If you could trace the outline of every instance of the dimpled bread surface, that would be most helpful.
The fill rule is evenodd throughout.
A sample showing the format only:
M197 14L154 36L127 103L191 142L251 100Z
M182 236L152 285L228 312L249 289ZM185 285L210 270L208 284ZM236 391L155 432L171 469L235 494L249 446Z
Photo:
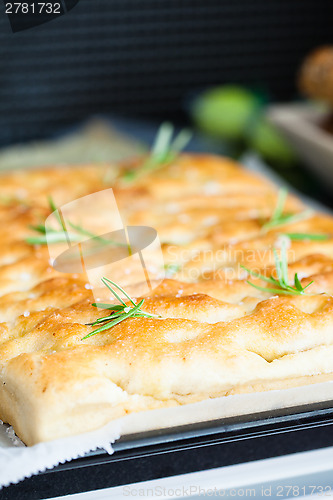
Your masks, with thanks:
M183 154L172 163L125 183L122 174L124 166L106 165L47 168L0 175L0 221L2 229L0 244L0 418L13 426L18 436L28 445L93 430L128 413L170 407L233 394L286 388L333 379L333 217L315 212L292 223L263 232L263 223L271 218L277 204L278 188L269 182L248 172L229 159L206 155ZM147 225L156 228L162 245L165 267L156 271L156 277L165 271L166 277L145 299L142 310L158 315L153 318L130 318L105 331L83 340L95 327L86 325L109 313L91 306L94 300L86 275L60 273L51 266L47 246L27 244L26 238L35 234L30 225L42 223L50 213L47 197L52 196L57 206L109 187L113 189L125 225ZM297 272L303 286L313 281L305 295L285 296L253 287L247 283L249 277L242 265L268 276L275 271L273 248L280 248L281 233L322 233L329 236L324 241L290 240L288 250L288 271L291 284ZM126 290L135 298L141 297L143 286L129 271L126 275ZM296 197L288 196L284 210L289 213L303 213L304 207ZM251 281L261 287L269 287L268 283L252 276ZM141 160L135 160L132 167L138 167ZM116 282L118 276L107 276Z

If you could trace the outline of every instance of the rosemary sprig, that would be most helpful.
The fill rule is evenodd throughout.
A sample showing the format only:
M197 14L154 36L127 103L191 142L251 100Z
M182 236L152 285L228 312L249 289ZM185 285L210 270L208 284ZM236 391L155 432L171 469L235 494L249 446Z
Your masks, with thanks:
M137 305L134 301L125 291L124 289L108 278L103 277L101 281L111 292L120 303L121 304L115 304L93 303L92 305L95 307L112 311L109 316L102 317L92 323L87 324L91 326L103 325L82 338L83 341L96 334L109 329L130 317L139 318L137 317L154 318L158 317L157 315L146 312L141 309L144 302L143 298ZM124 294L131 304L129 305L124 301L116 290Z
M172 140L174 133L174 128L172 124L168 122L164 122L160 126L149 156L140 168L136 170L129 170L124 173L122 177L125 181L131 181L147 173L163 166L175 160L179 154L186 146L189 142L193 134L187 129L181 130L177 136Z
M288 266L286 242L281 242L281 251L280 258L277 251L274 247L273 249L277 279L272 276L268 277L249 269L242 265L240 266L244 269L252 276L262 280L274 286L272 287L262 287L255 284L250 281L247 281L248 284L261 291L282 295L304 295L306 289L314 282L312 281L304 287L301 284L297 273L295 273L294 280L294 286L289 285L288 272Z
M68 225L76 232L69 232L66 227L51 196L48 199L49 206L51 213L55 213L55 216L59 225L59 229L48 228L46 232L45 225L39 224L30 226L38 235L29 237L24 240L31 245L43 245L68 242L82 242L82 239L80 235L88 236L104 244L113 244L117 246L128 246L128 244L107 239L97 235L77 224L72 223L71 221L67 221Z
M311 216L313 212L309 209L299 213L295 214L288 214L284 213L284 209L286 201L288 194L288 190L285 188L281 188L278 192L278 197L276 206L272 215L269 221L263 224L262 229L265 232L273 228L287 224L295 223L305 219Z
M283 233L283 235L284 235L295 241L300 240L325 241L331 238L330 234L310 233Z
M59 225L59 230L50 228L46 231L46 226L42 224L32 225L28 227L33 230L39 235L28 237L24 240L31 245L46 245L49 243L60 243L67 242L69 238L72 241L81 241L81 238L77 235L73 234L69 234L64 225L63 221L51 196L49 196L48 199L49 208L52 214L54 212ZM48 236L45 235L47 231Z

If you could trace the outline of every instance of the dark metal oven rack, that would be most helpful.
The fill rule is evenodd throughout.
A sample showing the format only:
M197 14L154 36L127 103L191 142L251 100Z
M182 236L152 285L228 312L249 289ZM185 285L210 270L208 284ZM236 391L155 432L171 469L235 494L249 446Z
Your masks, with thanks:
M115 453L111 456L101 450L59 466L1 490L0 499L7 500L35 500L145 481L263 459L333 446L333 401L316 404L218 420L198 424L136 434L124 437L114 444Z

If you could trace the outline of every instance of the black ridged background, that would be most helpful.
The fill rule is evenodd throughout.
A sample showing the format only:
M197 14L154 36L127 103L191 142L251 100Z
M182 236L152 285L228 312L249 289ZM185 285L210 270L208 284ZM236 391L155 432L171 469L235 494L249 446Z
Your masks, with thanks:
M302 58L314 46L333 41L333 0L80 0L77 6L64 16L41 26L13 34L1 3L0 10L0 144L46 136L97 113L119 113L138 116L168 117L175 120L182 118L185 101L190 92L222 82L237 82L266 87L276 99L285 100L295 97L295 72Z

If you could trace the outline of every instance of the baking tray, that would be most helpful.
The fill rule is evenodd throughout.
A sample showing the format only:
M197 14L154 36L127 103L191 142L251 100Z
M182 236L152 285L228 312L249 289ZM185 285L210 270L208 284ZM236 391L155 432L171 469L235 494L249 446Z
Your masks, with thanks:
M309 103L293 103L291 104L271 106L268 110L267 116L271 123L278 128L292 146L308 168L321 182L322 187L331 195L333 187L333 137L320 126L329 115L328 109L324 106L320 106Z
M0 498L4 500L36 500L106 488L226 466L333 446L333 400L320 403L277 410L195 424L157 431L153 431L125 436L113 445L115 453L111 456L101 450L88 454L84 457L64 464L1 490Z

